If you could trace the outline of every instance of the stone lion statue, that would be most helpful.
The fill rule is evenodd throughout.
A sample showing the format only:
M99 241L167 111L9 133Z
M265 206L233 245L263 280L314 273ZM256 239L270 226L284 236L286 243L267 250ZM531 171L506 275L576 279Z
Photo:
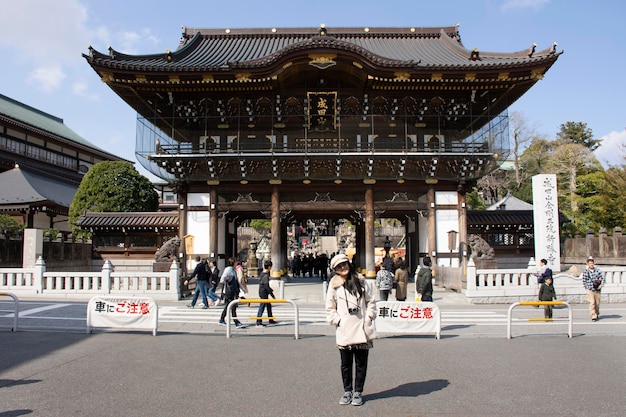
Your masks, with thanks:
M176 260L178 256L178 249L180 245L180 240L178 237L174 237L163 244L155 253L155 262L170 262Z
M471 259L494 259L495 254L494 250L483 238L478 235L472 234L468 234L468 244L471 250Z

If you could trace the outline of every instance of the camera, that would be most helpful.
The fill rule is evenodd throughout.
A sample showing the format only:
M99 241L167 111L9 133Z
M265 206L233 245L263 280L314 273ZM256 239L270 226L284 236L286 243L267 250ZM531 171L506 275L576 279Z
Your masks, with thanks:
M348 308L348 310L349 314L354 315L358 314L360 310L360 307L357 307L353 308Z

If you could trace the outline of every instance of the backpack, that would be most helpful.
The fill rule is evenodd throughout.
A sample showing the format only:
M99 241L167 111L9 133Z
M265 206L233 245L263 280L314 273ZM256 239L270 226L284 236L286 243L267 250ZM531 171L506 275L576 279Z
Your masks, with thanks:
M239 293L239 285L235 270L231 267L226 268L230 268L227 275L224 280L224 290L227 295L233 298L237 298ZM226 269L225 271L226 274Z
M380 285L380 289L384 289L384 290L392 288L394 280L394 276L390 271L386 270L384 270L381 275Z

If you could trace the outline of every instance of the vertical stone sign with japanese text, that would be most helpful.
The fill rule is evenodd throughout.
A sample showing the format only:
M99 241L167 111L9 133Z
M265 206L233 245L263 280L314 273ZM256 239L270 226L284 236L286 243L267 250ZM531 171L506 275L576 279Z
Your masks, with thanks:
M532 176L534 232L535 258L537 262L544 257L548 262L549 267L555 272L561 271L560 258L560 248L559 217L557 191L557 182L556 175L552 174L543 174Z
M24 229L23 248L23 268L31 268L35 267L36 262L39 257L43 255L43 230L28 228Z

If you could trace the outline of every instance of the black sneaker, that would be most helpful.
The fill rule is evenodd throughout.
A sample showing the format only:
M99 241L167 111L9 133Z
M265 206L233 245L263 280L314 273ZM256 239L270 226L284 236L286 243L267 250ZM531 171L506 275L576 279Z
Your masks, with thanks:
M340 397L339 404L342 405L347 405L351 403L352 399L352 392L348 391L347 390L341 398Z

